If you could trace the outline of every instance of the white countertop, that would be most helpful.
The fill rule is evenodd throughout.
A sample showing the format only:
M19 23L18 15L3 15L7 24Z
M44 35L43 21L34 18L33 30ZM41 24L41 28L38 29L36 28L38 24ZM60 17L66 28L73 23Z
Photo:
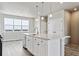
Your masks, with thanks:
M41 34L29 33L24 33L25 35L35 37L36 38L48 40L53 39L57 39L57 36L53 36L53 34ZM59 37L58 36L58 38L59 38Z

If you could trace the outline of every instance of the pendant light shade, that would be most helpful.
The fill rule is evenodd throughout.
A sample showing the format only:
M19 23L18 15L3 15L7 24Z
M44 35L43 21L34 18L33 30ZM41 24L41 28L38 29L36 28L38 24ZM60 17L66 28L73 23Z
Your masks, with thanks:
M38 21L38 16L39 18L38 11L38 5L34 6L36 7L36 19L34 20Z
M44 6L44 2L42 2L42 15L43 15L44 9L43 11ZM44 20L44 16L43 16L41 16L41 20Z
M44 20L44 17L42 15L41 20Z
M52 12L52 7L51 6L52 6L50 2L50 11L49 17L53 17Z
M49 17L53 17L52 12L51 14L50 12Z

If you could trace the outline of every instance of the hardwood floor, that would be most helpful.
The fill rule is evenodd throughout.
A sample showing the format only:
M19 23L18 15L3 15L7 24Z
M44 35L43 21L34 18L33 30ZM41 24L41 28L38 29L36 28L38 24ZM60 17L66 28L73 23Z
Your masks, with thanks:
M23 48L23 43L20 39L20 41L12 41L8 42L10 41L6 42L2 42L2 56L31 56L31 54Z
M65 56L79 56L79 45L71 44L70 44L66 46L65 49Z

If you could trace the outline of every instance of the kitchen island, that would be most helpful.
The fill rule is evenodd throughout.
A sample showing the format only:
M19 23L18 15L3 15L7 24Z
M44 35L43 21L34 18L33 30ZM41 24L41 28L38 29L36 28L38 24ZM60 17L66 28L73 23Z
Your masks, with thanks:
M38 56L64 56L64 39L63 39L60 37L54 36L51 34L37 34L29 33L31 34L27 33L24 33L25 37L25 48L27 48L27 50L31 52L33 55Z

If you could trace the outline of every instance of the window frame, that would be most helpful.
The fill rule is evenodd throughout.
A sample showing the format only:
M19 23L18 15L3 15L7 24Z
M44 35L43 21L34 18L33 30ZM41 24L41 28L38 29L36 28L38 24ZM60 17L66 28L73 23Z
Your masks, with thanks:
M18 19L18 20L21 20L21 25L14 25L14 20L16 20L16 18L9 18L9 19L13 19L13 25L10 25L10 26L13 26L13 29L12 30L10 30L9 29L7 30L5 29L5 26L7 26L5 23L5 18L4 18L4 31L13 31L14 33L15 31L26 31L26 32L29 32L29 24L30 23L29 20L26 20L26 19ZM14 29L14 26L21 26L21 29L20 30L16 30ZM28 21L28 25L22 25L22 21L24 20L24 21ZM28 29L25 29L25 30L22 28L22 26L28 26ZM6 17L7 19L8 17ZM8 26L9 26L9 25Z

